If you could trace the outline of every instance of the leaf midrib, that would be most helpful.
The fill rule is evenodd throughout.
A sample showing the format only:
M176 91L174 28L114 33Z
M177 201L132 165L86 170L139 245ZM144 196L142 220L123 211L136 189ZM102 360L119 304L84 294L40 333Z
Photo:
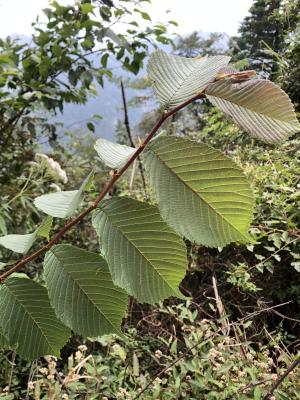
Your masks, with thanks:
M247 106L238 104L238 103L228 99L227 98L215 95L211 95L207 93L207 97L214 97L221 100L222 101L227 102L233 105L244 109L250 112L255 113L265 118L268 118L275 121L280 123L284 123L289 125L292 127L293 127L298 124L299 124L298 120L294 118L294 122L292 123L288 121L274 117L267 114L264 114L251 108Z
M152 152L155 156L172 174L174 176L190 190L194 193L193 194L200 198L203 202L223 220L237 232L240 234L242 233L233 225L221 214L204 198L201 196L201 192L197 192L191 187L174 172L166 163L163 159L159 157L157 153L156 154L152 147L151 147L147 150ZM243 232L242 234L245 239L248 239Z
M135 250L149 263L157 274L165 283L172 291L172 292L176 293L176 292L159 272L148 258L142 253L138 247L136 247L128 237L117 224L116 226L109 217L109 215L105 213L104 209L101 209L102 213L103 211L104 213L109 221L110 221L111 225L121 232L121 233Z
M95 304L89 296L79 284L76 284L80 281L78 281L72 277L72 273L64 268L63 264L58 256L52 251L49 252L57 259L57 260L62 270L70 277L71 277L72 282L76 285L85 296L92 305L98 310L101 315L108 323L114 330L114 331L119 332L119 331L114 325L101 310L98 305Z
M178 93L182 87L186 82L195 72L196 71L198 71L197 67L193 65L193 71L192 71L187 75L184 78L174 91L167 103L165 108L169 108L170 104L174 98ZM200 68L202 63L203 64L206 61L207 57L206 57L204 61L203 59L196 61L198 60L194 60L198 63ZM200 89L201 88L197 89L200 90ZM195 95L197 92L196 90L196 92ZM192 98L192 95L191 96Z
M6 285L10 292L16 300L15 301L22 306L22 309L24 309L26 314L30 316L31 319L35 324L38 328L44 338L50 349L52 349L53 353L53 354L57 354L57 352L53 346L54 345L50 344L48 340L46 335L45 335L44 331L26 308L24 304L22 302L18 297L16 293L9 289L9 286Z

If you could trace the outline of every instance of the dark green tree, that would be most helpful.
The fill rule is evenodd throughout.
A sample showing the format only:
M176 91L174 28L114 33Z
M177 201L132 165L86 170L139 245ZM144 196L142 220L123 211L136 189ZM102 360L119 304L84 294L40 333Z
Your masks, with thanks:
M195 31L190 34L179 38L176 44L176 54L187 57L195 57L200 55L204 56L205 55L224 54L226 50L226 38L224 34L217 32L213 32L207 35L208 36L204 35L199 32Z
M300 113L300 14L299 10L300 4L299 0L289 0L286 5L282 17L287 25L285 36L285 40L284 59L286 67L279 81L287 92L294 103L296 110Z
M234 50L233 48L233 55L238 59L247 58L251 67L273 78L278 69L274 55L276 53L280 53L282 49L284 33L284 24L279 12L282 0L255 0L249 11L250 15L245 17L239 30L240 37L233 39Z
M300 101L299 97L300 89L299 85L300 79L300 53L299 40L300 18L299 8L300 4L299 0L255 0L249 11L250 15L245 17L239 30L240 36L232 38L231 43L233 50L233 60L238 60L247 59L250 67L262 72L262 74L280 83L290 96L295 105L298 110Z

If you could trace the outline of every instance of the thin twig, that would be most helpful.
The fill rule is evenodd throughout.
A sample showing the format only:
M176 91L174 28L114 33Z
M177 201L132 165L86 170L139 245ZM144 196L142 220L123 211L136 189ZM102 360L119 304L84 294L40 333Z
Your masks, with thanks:
M24 113L26 110L26 106L24 106L13 116L6 121L4 122L3 126L0 127L0 132L4 132L7 129L13 126L14 126L15 122L17 122Z
M133 138L131 131L129 120L127 104L125 90L124 85L122 79L121 82L121 89L122 97L124 112L124 123L129 141L132 147L136 147ZM140 173L142 181L144 193L145 193L145 198L147 198L148 197L145 176L142 162L140 158L141 157L137 157L138 162L138 166Z
M269 379L267 379L253 383L252 382L247 385L246 387L242 388L238 391L238 393L242 393L249 389L252 389L258 386L263 385L263 384L268 382L272 380L270 377Z
M14 368L16 364L15 363L16 356L16 352L14 352L12 353L11 368L8 381L8 392L10 391L11 387L13 374Z
M212 284L214 292L216 304L219 314L221 319L222 331L224 335L228 335L230 329L229 326L229 322L227 317L226 316L226 312L223 304L218 292L217 283L217 279L215 273L216 272L213 272L212 279Z
M283 250L289 245L299 240L299 236L298 236L294 239L293 239L277 250L264 260L248 269L248 271L252 271L251 270L260 266L262 266L268 261L275 255L279 253L279 252Z
M55 369L55 375L60 384L63 385L63 380L61 376L57 370L55 366L54 371ZM46 363L48 364L48 360L47 357L43 357ZM70 394L69 390L70 389L66 388L65 389L68 395L69 394Z
M157 374L148 383L148 384L132 399L135 400L139 399L142 394L152 385L155 380L161 376L176 364L183 358L192 350L198 346L203 343L202 339L198 340L193 346L189 347L185 352L178 357L172 362L164 368ZM214 338L218 333L220 329L210 335L206 338L204 339L207 341Z
M109 192L118 180L138 157L148 143L166 120L172 115L194 101L204 97L204 93L199 93L180 105L167 112L163 112L161 116L155 125L140 145L126 163L119 171L115 171L109 181L107 182L102 191L97 197L93 204L88 207L75 218L67 222L61 230L46 244L38 250L30 255L23 258L7 271L0 275L0 284L2 284L5 280L8 277L13 273L19 270L27 264L47 252L54 245L74 226L85 218L89 214L93 211Z
M35 367L36 369L37 362L36 360L31 363L30 371L28 377L27 384L27 388L25 400L29 400L30 399L29 392L29 382L31 382L33 378L34 372Z
M130 146L135 147L134 140L133 142L133 137L131 131L129 120L127 104L125 90L124 85L122 79L120 84L121 88L122 98L123 103L124 115L124 123L129 141L130 145Z
M262 400L268 400L273 393L279 386L288 375L299 365L300 365L300 357L297 358L297 359L293 361L287 369L276 381L272 386L269 392L264 396Z
M21 189L20 192L19 192L10 200L6 203L6 206L10 204L16 200L17 198L21 197L24 192L28 186L29 183L32 176L32 172L31 172L26 180L24 185Z
M79 371L86 363L91 357L92 359L92 354L89 355L82 360L74 369L73 367L73 372L76 373L80 372Z
M261 314L261 313L270 311L275 309L276 308L281 307L285 305L289 304L293 301L292 300L273 306L264 308L264 309L259 310L247 315L248 316L242 317L240 320L239 318L239 322L241 322L253 317L254 316Z

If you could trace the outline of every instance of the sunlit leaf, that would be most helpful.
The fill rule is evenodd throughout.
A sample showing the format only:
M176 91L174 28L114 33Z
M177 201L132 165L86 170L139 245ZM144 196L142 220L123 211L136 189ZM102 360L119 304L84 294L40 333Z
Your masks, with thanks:
M47 217L37 229L33 233L29 234L11 234L4 236L0 237L0 244L6 248L18 253L26 254L32 246L38 235L39 236L44 237L49 240L49 233L51 229L52 223L52 217Z
M134 148L127 146L114 143L105 139L99 138L96 142L94 147L98 154L102 162L109 167L113 169L119 169L124 166L124 165L133 154L136 150Z
M16 352L25 359L32 360L41 356L48 355L60 356L60 350L64 345L70 336L70 332L56 317L53 309L51 308L46 289L41 285L29 279L17 277L10 277L0 286L0 325L9 342L16 344Z
M150 57L148 65L148 73L153 85L155 93L162 106L166 109L174 108L204 90L213 80L217 74L219 69L227 65L231 57L223 56L217 56L198 58L187 58L168 54L161 50L156 50Z
M47 216L49 217L46 217L44 221L43 221L41 225L37 230L37 235L45 238L48 240L49 240L49 236L51 229L53 221L53 219L51 216Z
M11 234L4 236L0 237L0 245L4 246L6 248L18 253L25 254L27 253L32 246L37 236L37 232L35 231L34 233L28 234L20 235L22 234Z
M205 144L198 143L189 139L169 137L159 137L148 145L145 150L145 165L149 180L155 191L159 208L164 219L171 226L181 235L194 242L213 247L220 247L234 241L252 241L247 232L251 221L253 210L253 199L251 189L242 171L235 163L218 151Z
M68 191L64 191L47 194L37 197L34 201L35 206L42 211L47 214L54 217L62 218L66 218L72 216L81 203L84 195L84 191L88 189L93 179L94 174L93 170L84 181L79 189L79 190Z
M44 275L51 303L55 310L58 317L68 326L77 333L86 336L99 336L110 333L121 333L121 323L127 308L127 299L128 297L124 291L113 284L106 261L98 254L92 253L70 245L56 245L46 255L44 263Z
M243 129L255 137L266 142L278 142L285 139L292 134L300 131L300 125L298 121L292 104L288 96L280 87L269 81L257 79L238 82L230 79L225 79L211 84L207 87L206 92L208 99L219 108Z
M185 274L187 263L185 246L183 242L167 225L162 219L157 208L151 205L127 198L113 198L101 203L93 216L93 224L99 236L102 251L106 258L115 284L123 288L141 302L154 303L171 296L177 296L182 297L178 287Z

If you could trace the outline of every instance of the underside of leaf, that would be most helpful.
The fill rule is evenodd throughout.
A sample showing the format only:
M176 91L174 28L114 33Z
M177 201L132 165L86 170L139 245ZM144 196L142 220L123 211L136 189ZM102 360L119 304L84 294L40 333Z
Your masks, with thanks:
M98 154L102 162L109 167L113 169L119 169L123 166L136 150L131 147L114 143L105 139L100 138L96 142L94 147Z
M36 238L37 234L36 232L32 232L34 233L21 235L22 234L11 234L1 237L0 238L0 245L17 253L26 254L32 246Z
M159 208L164 219L171 226L181 235L194 242L208 246L215 247L223 246L234 241L252 241L247 232L253 214L253 202L252 193L248 183L240 168L231 160L209 146L188 139L168 137L161 137L149 144L145 150L145 166L150 182L156 193Z
M22 234L11 234L0 237L0 245L1 245L17 253L26 254L32 246L38 236L44 237L49 240L49 233L51 229L52 223L52 217L47 217L41 224L33 233L21 235Z
M84 181L81 186L78 190L68 191L64 191L47 194L37 197L34 201L35 206L42 211L47 214L54 217L61 218L67 218L73 215L79 206L83 199L84 191L88 189L91 184L94 174L93 170L87 177Z
M92 253L70 245L56 245L46 255L44 263L44 275L51 303L56 311L56 315L68 326L77 333L86 336L99 336L110 333L114 333L121 334L121 323L127 308L127 301L128 297L124 291L113 284L106 261L100 255Z
M221 109L224 113L232 118L235 123L255 137L266 142L273 143L283 140L294 133L300 131L300 125L298 121L292 104L287 94L271 81L257 79L241 82L236 82L230 79L225 79L211 84L207 87L206 92L208 98L213 104Z
M128 198L113 198L103 202L93 215L93 224L100 238L101 249L107 260L115 284L123 288L141 302L154 303L171 296L182 297L178 287L185 274L187 263L185 246L181 239L167 225L162 219L156 207Z
M148 73L153 85L155 93L162 106L166 109L173 108L183 103L204 90L208 84L212 82L217 74L219 69L226 66L231 58L224 56L217 56L198 58L187 58L168 54L161 50L157 50L150 57L148 65Z
M19 355L25 359L32 360L41 356L49 355L60 356L60 350L64 345L70 336L70 332L56 317L50 304L46 289L39 284L27 278L12 277L7 279L0 289L0 325L10 344L16 344L16 350Z

